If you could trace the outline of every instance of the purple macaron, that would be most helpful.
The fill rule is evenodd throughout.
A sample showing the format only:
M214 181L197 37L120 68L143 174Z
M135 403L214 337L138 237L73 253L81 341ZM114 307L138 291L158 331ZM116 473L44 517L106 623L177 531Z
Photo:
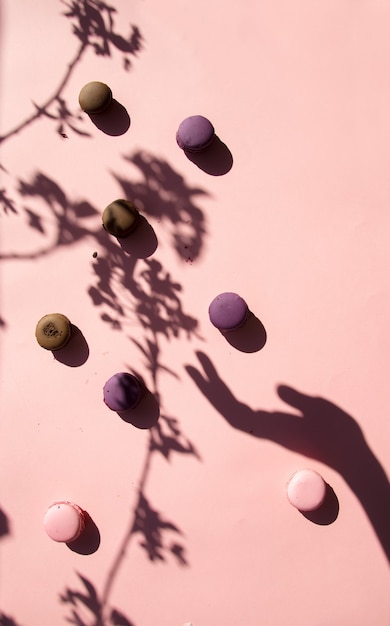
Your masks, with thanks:
M103 390L103 398L106 405L113 411L120 412L135 408L139 402L143 394L144 390L142 383L134 376L131 373L121 372L115 374L106 381Z
M248 317L249 311L247 304L243 298L236 293L228 292L224 292L214 298L209 307L209 317L212 324L222 332L230 331L240 328L244 324Z
M211 144L215 135L214 127L208 119L200 115L195 115L188 117L181 122L176 134L176 140L179 147L188 152L198 152L203 150Z

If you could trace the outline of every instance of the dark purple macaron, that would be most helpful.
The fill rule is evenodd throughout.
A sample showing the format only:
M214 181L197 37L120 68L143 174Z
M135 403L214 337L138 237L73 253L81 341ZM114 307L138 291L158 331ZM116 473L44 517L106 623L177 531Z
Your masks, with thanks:
M176 140L179 147L188 152L198 152L203 150L209 146L213 140L215 135L214 127L208 119L200 115L196 115L185 118L181 123L176 134Z
M106 405L113 411L120 412L135 408L142 396L144 391L143 385L141 383L136 377L129 373L123 372L115 374L110 378L106 382L103 389L103 398Z
M209 317L212 324L222 332L230 331L240 328L246 322L249 312L248 307L244 299L235 293L229 292L224 292L214 298L209 307Z

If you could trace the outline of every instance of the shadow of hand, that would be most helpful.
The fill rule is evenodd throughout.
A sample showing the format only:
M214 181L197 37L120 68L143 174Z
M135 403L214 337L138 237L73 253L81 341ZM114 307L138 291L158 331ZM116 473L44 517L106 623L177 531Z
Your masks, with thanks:
M390 555L390 488L388 479L381 465L368 445L358 424L350 415L325 398L309 396L282 384L278 388L278 396L292 408L294 412L254 410L237 399L221 379L209 358L203 353L196 352L203 371L187 365L186 370L204 395L222 416L234 427L253 436L269 440L308 457L318 460L339 472L358 498L365 510L389 559Z
M311 397L284 385L278 386L278 396L296 411L293 412L254 410L238 400L219 376L211 361L205 354L198 352L197 356L203 368L203 373L191 366L186 367L187 371L202 392L227 421L234 427L253 436L270 440L290 449L321 461L343 473L346 468L346 456L351 463L350 452L359 450L366 447L362 431L354 419L334 404L320 397Z

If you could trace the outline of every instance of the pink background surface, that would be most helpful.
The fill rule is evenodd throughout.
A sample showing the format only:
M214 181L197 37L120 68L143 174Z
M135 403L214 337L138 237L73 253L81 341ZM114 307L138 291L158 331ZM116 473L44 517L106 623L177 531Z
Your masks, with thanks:
M73 623L82 626L210 625L325 626L389 626L390 491L389 330L390 83L388 79L390 3L381 0L199 2L146 0L102 4L98 22L95 2L76 0L73 6L87 13L65 16L70 7L56 0L3 1L1 8L1 190L1 363L0 600L2 623L12 626ZM240 292L267 332L265 347L248 353L228 343L208 322L209 300L224 290ZM234 165L218 177L189 161L174 141L179 121L195 112L208 116ZM109 411L102 402L102 386L109 376L124 369L140 374L159 404L160 417L152 428L144 428L157 413L152 405L141 405L135 426ZM132 120L128 131L115 136L96 127L78 108L78 90L91 79L107 82ZM123 196L136 201L153 231L129 253L101 229L101 212L108 203ZM91 515L88 537L72 549L49 540L42 527L43 514L52 500L73 499ZM333 491L326 508L308 520L287 502L286 483L293 472L306 466L320 472ZM61 362L37 346L33 332L40 316L57 310L67 315L83 334ZM158 243L154 254L144 258L154 230ZM24 123L35 113L34 103L45 110L39 118Z

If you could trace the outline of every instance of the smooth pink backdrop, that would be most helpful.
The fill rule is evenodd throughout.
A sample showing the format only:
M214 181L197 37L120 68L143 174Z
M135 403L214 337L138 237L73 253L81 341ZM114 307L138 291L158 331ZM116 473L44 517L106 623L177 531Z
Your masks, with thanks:
M389 576L390 510L388 477L390 469L389 371L390 338L389 244L390 164L389 2L374 0L247 0L239 3L141 0L106 3L76 0L73 5L87 12L67 17L71 1L4 2L1 7L1 187L7 210L0 208L1 248L0 408L1 464L0 610L17 626L73 623L82 626L134 625L255 626L388 626L390 622ZM212 297L225 290L240 292L268 333L264 348L249 354L233 347L209 323L207 309ZM160 405L159 425L150 430L123 421L102 404L102 385L114 372L129 369L140 374ZM138 203L159 243L152 257L135 259L100 229L100 213L109 202L125 195ZM198 113L208 116L234 165L224 175L214 176L188 159L175 143L175 132L182 118ZM41 523L48 504L63 498L73 500L88 511L101 536L98 550L96 528L87 555L48 540ZM339 504L338 518L321 524L303 517L286 500L286 485L293 472L306 466L318 471L332 488ZM126 133L114 137L99 129L78 109L78 90L91 79L107 82L132 121ZM72 365L59 361L36 345L34 330L39 317L54 310L67 314L86 340ZM312 396L321 396L349 415L317 405L304 417L277 394L279 384ZM267 414L280 411L308 425L308 447ZM246 419L267 424L275 439L256 437L240 430ZM61 123L56 102L50 102L40 117L23 124L58 92L62 103ZM204 391L198 385L205 366L212 380ZM80 45L75 26L84 28L85 48L78 60ZM323 456L310 452L315 438Z

